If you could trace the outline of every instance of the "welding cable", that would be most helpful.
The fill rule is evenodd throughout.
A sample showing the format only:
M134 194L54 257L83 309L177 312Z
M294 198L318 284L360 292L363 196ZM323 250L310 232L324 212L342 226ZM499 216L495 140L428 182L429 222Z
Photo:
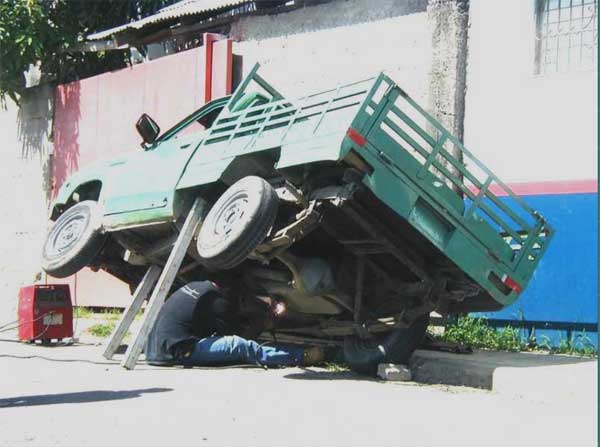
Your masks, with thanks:
M51 325L49 322L44 329L40 334L35 337L34 337L30 340L36 340L41 339L41 336L46 333Z
M24 343L20 340L16 339L10 339L0 338L0 342L5 342L20 343L18 344Z
M7 326L14 324L19 322L18 318L17 320L7 323L4 324L0 326L0 330L6 327Z
M46 315L54 313L54 311L50 311L50 312L43 314L37 318L20 324L20 325L15 326L14 328L17 328L22 325L31 323L36 321L42 318ZM0 326L0 330L4 329L5 327L19 322L19 320L15 320L15 321L7 323L4 324Z
M24 325L30 324L36 321L37 321L47 315L50 315L54 313L54 311L50 311L32 320L21 323L13 327L7 328L5 327L11 324L13 324L16 322L6 324L2 326L0 326L0 333L7 332L18 328ZM47 329L43 331L45 332Z
M5 329L6 327L19 321L20 320L17 320L11 323L8 323L2 326L0 326L0 333L5 332L16 329L21 326L35 322L47 315L51 315L55 313L54 311L50 311L32 320L26 321L15 326L10 328Z
M4 354L0 354L0 358L7 358L23 360L28 359L39 359L48 361L52 362L71 363L84 363L100 365L117 365L120 363L117 361L113 361L99 362L83 359L60 359L43 356L35 355L26 355L22 356L20 355ZM161 369L167 370L173 367L166 367ZM158 369L157 367L152 369Z

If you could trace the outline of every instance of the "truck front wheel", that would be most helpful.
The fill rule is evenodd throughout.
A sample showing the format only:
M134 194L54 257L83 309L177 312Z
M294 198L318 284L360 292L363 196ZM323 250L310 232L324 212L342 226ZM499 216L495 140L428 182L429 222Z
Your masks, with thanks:
M107 236L101 232L101 214L97 202L91 200L87 200L79 203L66 210L56 221L46 237L42 253L42 267L46 273L54 277L63 278L71 275L90 264L100 251Z

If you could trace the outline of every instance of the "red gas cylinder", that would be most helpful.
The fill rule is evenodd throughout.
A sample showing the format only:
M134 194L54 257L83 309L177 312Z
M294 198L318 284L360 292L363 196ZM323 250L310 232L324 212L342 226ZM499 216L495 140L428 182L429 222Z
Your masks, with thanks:
M33 285L21 287L19 293L19 306L18 310L19 328L18 334L21 341L29 341L42 340L42 342L48 342L54 339L73 337L73 311L71 302L69 286L65 284L52 284L50 285Z

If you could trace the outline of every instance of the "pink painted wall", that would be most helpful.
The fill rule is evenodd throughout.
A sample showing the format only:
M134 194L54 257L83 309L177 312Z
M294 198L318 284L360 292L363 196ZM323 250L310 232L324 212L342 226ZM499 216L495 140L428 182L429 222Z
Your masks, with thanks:
M231 93L232 65L232 41L216 35L205 36L205 46L157 59L153 61L71 83L57 86L55 94L53 172L53 185L52 196L56 195L61 185L70 174L94 161L113 157L120 153L139 149L140 139L135 129L135 122L142 113L148 113L158 122L162 130L166 130L209 100ZM71 292L79 305L100 306L125 306L130 298L129 288L123 283L104 272L91 272L89 268L63 281L48 278L49 282L70 283Z

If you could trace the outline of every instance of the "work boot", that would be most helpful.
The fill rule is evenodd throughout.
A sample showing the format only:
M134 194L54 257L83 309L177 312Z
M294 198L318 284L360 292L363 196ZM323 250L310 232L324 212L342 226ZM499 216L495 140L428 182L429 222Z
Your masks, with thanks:
M323 348L315 346L315 347L308 348L304 350L303 361L303 366L309 366L318 364L323 362L325 358L325 353Z

